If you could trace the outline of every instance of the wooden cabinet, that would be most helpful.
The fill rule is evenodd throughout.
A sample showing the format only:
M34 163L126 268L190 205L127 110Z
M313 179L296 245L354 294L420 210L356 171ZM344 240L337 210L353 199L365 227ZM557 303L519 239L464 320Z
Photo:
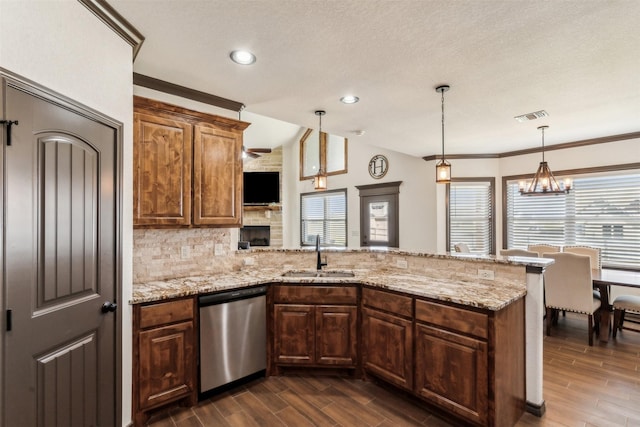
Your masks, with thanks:
M499 426L513 426L525 410L525 388L524 297L499 311L482 311L446 305L431 301L416 299L415 306L415 392L418 396L463 419L478 425Z
M167 404L182 400L188 405L195 405L197 401L197 369L195 323L196 304L194 298L189 298L144 305L135 305L133 312L133 406L134 424L138 426L143 425L147 418L147 412Z
M416 327L416 341L415 390L422 397L460 416L485 426L488 414L488 390L487 369L488 360L487 343L483 341L418 323Z
M277 366L316 366L355 367L358 361L357 354L357 286L274 285L272 289L274 306L273 311L273 357L274 371L277 371Z
M427 402L447 411L467 423L489 426L513 426L525 410L525 387L524 298L516 301L499 311L485 311L451 305L364 287L362 291L362 353L363 367L366 372L408 391Z
M362 313L363 369L399 387L409 390L413 390L413 324L412 320L413 306L412 298L383 291L364 288L362 299Z
M206 114L139 97L134 97L134 226L209 226L240 227L242 222L242 155L243 131L249 124L215 115Z

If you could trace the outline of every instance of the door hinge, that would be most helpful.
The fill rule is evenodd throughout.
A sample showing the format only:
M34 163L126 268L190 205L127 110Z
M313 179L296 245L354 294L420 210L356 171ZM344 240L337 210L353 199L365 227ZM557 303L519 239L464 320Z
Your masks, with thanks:
M16 120L14 121L8 120L0 120L0 124L6 125L6 144L7 146L11 146L11 128L13 124L17 125L20 123Z
M12 329L12 311L11 309L7 309L6 312L6 331L11 331Z

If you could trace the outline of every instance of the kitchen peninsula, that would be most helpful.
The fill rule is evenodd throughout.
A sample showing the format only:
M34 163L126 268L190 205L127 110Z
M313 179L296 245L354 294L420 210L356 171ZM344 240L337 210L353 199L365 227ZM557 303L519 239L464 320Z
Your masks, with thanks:
M541 313L541 306L531 307L541 303L541 275L547 260L424 254L395 250L325 250L329 271L352 272L354 277L304 277L286 272L315 271L316 252L308 250L254 249L233 253L224 265L226 270L206 275L147 282L134 285L132 304L139 308L177 301L192 305L190 313L196 313L197 295L268 284L268 375L284 374L289 368L302 369L345 368L356 377L375 378L393 386L468 423L475 425L514 425L526 408L531 412L544 408L541 387L541 366L542 332L529 319L530 313ZM185 387L182 396L190 404L195 400L194 379L190 379L191 388ZM280 337L299 329L301 336ZM305 359L298 356L306 351L310 354ZM292 350L297 354L295 358L289 357ZM304 323L286 324L291 320ZM539 357L536 341L539 337Z

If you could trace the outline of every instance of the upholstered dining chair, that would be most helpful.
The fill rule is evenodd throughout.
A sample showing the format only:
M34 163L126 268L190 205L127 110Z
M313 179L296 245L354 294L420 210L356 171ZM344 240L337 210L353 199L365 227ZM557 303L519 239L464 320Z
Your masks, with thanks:
M601 252L599 248L588 246L578 245L573 246L566 246L563 248L563 252L572 253L581 255L585 255L590 257L591 264L591 269L601 269ZM594 297L601 298L600 291L594 288L593 293ZM609 295L611 295L610 287L607 285L607 300ZM607 304L610 301L606 301Z
M463 253L470 253L470 250L467 244L463 243L456 243L454 246L456 252Z
M598 329L601 303L599 299L594 297L592 290L592 278L590 260L588 256L562 252L560 253L546 253L545 257L551 258L556 261L547 267L544 274L546 317L546 333L548 337L551 331L551 326L558 323L558 310L564 310L588 315L588 342L592 347L594 330L598 333Z
M564 246L563 251L564 252L572 253L589 256L591 261L591 268L596 270L601 268L601 253L600 248L588 246L574 245L576 246Z
M504 249L500 250L500 255L503 256L510 256L531 257L539 257L538 252L531 251L520 249Z
M613 303L614 312L613 331L613 337L616 338L618 330L626 329L635 331L640 333L640 329L624 326L625 314L629 311L636 315L640 313L640 296L634 295L621 295L616 297ZM628 321L636 324L640 324L639 320L633 320L629 319Z
M560 246L545 244L535 244L533 245L529 245L527 251L538 252L538 256L542 257L544 253L554 253L562 251Z

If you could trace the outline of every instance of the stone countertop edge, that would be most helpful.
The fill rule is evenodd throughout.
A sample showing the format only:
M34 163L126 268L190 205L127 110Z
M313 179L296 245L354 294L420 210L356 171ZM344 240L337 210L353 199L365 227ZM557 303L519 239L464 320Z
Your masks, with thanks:
M322 253L381 253L402 256L409 256L453 260L475 261L485 263L490 263L510 265L523 265L543 268L554 263L554 259L546 258L511 256L487 255L468 253L429 253L382 247L360 248L322 247ZM252 253L261 253L310 252L315 252L315 247L310 246L308 247L288 249L284 248L257 248L253 247L247 250L240 250L234 251L235 255L249 255Z
M213 275L187 277L142 283L133 285L133 296L129 303L136 304L158 301L275 283L316 284L348 284L365 285L431 299L494 311L500 310L526 294L526 287L523 283L510 285L496 282L489 283L474 281L440 279L419 275L387 271L352 270L355 276L346 278L331 278L319 277L307 278L282 276L285 271L278 269L263 268L254 270L243 270L235 272Z

